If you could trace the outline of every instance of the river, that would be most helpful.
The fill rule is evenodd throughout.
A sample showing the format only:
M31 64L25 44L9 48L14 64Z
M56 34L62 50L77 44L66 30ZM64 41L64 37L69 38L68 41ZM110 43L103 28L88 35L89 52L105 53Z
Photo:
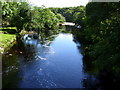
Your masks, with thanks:
M80 44L75 42L72 33L62 33L62 32L56 35L53 35L53 39L51 40L46 40L44 44L41 44L41 40L37 39L33 39L22 40L22 42L15 45L2 57L3 63L3 88L9 87L10 88L16 87L17 88L85 88L86 86L86 80L87 82L87 86L92 87L88 85L88 77L91 85L94 84L93 80L94 81L96 82L96 80L94 76L89 74L85 72L84 67L83 61L83 57L78 47L80 47Z

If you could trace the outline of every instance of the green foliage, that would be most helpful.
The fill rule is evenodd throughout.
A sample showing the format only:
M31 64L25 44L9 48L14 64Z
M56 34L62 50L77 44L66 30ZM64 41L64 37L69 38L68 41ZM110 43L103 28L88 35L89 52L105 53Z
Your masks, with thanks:
M42 8L38 7L35 6L31 12L32 14L32 20L25 25L25 28L28 30L34 30L40 32L44 32L48 29L54 29L58 22L58 20L55 14L50 10L46 8Z
M56 15L58 13L64 16L67 22L75 22L76 24L80 24L84 23L82 22L85 17L85 7L83 6L77 6L79 7L74 7L60 8L50 8L50 10L54 12Z
M19 4L20 3L14 2L1 2L2 4L2 17L3 25L7 25L9 21L10 17L14 16L17 12L17 8Z
M25 2L2 2L2 13L3 21L3 25L8 25L15 26L17 29L18 34L21 30L25 29L29 31L31 30L38 31L38 33L41 32L43 32L48 29L55 29L56 26L59 21L61 22L61 21L65 19L61 16L59 16L60 18L62 20L58 20L59 18L57 17L56 16L50 9L45 8L45 6L40 7L34 6L36 7L32 7L29 3Z
M57 13L56 16L58 19L60 24L61 23L65 22L65 17L64 17L59 13Z
M92 60L94 60L93 62L100 74L100 71L104 71L113 72L115 75L120 74L120 64L118 63L120 58L120 37L119 39L120 33L119 29L120 27L120 8L120 3L97 3L93 2L95 3L88 3L88 5L86 7L86 13L84 33L85 38L83 39L85 40L84 42L84 53L86 53L90 55L90 57L95 58ZM87 50L86 52L86 48L87 46ZM89 43L85 43L86 42L88 42Z
M31 21L31 8L27 2L21 2L17 8L18 8L17 11L17 13L15 15L10 18L10 24L17 27L18 32L20 32L23 28L26 23Z

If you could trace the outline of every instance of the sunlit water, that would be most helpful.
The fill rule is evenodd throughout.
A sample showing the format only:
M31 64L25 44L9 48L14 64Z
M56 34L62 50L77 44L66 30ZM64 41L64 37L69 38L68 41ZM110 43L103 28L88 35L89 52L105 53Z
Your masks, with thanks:
M54 40L49 43L51 44L46 45L45 43L44 45L40 44L41 41L37 39L35 39L23 40L25 50L24 51L24 52L19 50L14 50L14 48L9 52L8 53L4 59L7 61L3 63L4 68L3 70L5 73L4 80L5 88L6 86L10 87L14 87L15 86L19 88L83 88L83 80L84 80L86 76L84 72L83 67L82 56L77 47L80 44L76 44L73 40L73 38L72 34L68 33L61 33L57 35L56 35ZM19 51L19 55L18 52L18 51Z
M82 55L79 53L75 43L74 44L72 34L59 34L55 39L50 45L50 46L43 46L39 44L34 41L34 43L31 39L31 43L29 40L29 44L35 46L36 51L33 56L34 58L35 59L29 62L24 62L26 58L23 58L21 65L20 73L23 79L19 83L19 87L23 88L28 87L32 87L37 88L41 87L46 88L77 88L82 87L82 81L84 77L83 71L82 60Z

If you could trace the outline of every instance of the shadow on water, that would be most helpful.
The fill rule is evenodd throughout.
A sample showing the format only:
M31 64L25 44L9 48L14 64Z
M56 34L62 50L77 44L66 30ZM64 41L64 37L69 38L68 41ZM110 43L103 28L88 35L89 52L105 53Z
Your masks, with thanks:
M90 52L88 50L83 47L86 45L90 45L88 44L92 42L87 41L89 42L85 42L84 37L83 39L84 35L82 32L81 34L82 30L73 28L72 33L74 38L74 42L77 43L81 43L81 44L77 46L79 51L79 52L83 54L83 65L84 73L86 74L86 78L84 79L83 80L83 87L90 89L88 88L106 89L104 90L111 89L115 89L119 88L120 80L119 74L118 76L115 76L113 72L109 72L105 70L103 71L98 70L100 69L96 69L99 67L95 66L95 64L93 62L94 59L91 57L90 57L88 53Z

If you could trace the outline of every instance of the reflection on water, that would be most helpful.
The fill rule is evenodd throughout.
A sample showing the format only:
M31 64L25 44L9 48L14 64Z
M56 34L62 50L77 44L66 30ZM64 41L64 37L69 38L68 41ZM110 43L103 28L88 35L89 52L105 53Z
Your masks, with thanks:
M68 88L66 87L73 88L78 88L82 87L82 80L84 77L84 75L82 69L82 55L79 54L75 43L74 44L72 34L64 34L60 33L62 34L58 34L56 38L54 40L50 45L46 46L46 44L42 45L41 45L39 40L35 41L36 40L30 40L26 42L26 41L24 42L26 46L29 42L30 45L26 47L27 54L25 54L23 59L21 60L20 69L20 76L22 76L22 80L20 81L19 82L19 87L24 88L30 87L39 88ZM25 61L26 59L30 61L26 62Z
M81 51L79 50L80 44L75 41L72 34L70 33L61 33L57 35L48 36L50 37L45 37L43 41L39 40L40 39L28 38L21 41L11 48L11 50L4 55L3 58L3 88L8 87L28 88L76 88L93 87L97 84L94 83L97 82L99 83L95 78L94 76L89 74L84 71L84 65L82 60L83 56L81 55Z

